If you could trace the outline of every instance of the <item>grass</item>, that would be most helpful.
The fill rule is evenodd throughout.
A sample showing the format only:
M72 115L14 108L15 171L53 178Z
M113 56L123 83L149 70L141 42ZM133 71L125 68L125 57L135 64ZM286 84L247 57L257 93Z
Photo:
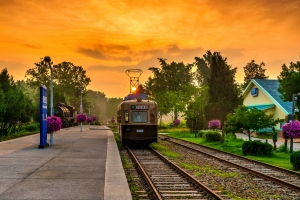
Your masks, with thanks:
M217 142L208 142L203 139L198 137L196 139L194 133L187 132L185 129L180 129L176 130L173 129L169 130L163 130L164 133L168 133L168 135L173 137L178 138L194 143L214 148L220 150L232 153L238 155L243 156L242 150L242 146L244 142L245 141L241 139L237 139L231 135L232 136L226 136L224 142L225 143ZM252 156L248 155L244 157L270 164L276 166L291 170L293 170L293 167L290 162L290 155L291 155L289 151L283 151L279 147L277 151L273 151L270 156Z

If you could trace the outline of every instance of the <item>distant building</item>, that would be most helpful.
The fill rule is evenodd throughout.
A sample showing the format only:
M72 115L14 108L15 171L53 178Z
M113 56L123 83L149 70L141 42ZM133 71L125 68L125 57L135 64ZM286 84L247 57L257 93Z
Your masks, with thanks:
M273 114L275 119L279 118L280 119L286 119L287 116L292 114L292 102L285 102L280 98L281 94L278 91L279 84L278 80L258 79L252 79L243 92L244 101L243 103L246 107L251 108L255 107L257 109L265 111L266 114ZM285 122L278 124L274 127L278 130L281 130L281 128L284 123Z

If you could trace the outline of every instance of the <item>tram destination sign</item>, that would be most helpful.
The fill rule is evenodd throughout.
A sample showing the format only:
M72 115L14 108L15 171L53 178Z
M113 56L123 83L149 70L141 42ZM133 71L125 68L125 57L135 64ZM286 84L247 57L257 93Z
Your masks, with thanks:
M143 110L147 110L148 109L148 105L131 105L131 109Z

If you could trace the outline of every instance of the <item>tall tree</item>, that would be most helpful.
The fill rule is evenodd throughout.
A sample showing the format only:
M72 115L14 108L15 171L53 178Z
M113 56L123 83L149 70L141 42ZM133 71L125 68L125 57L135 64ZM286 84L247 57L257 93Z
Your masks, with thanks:
M224 140L224 123L228 114L228 113L232 112L236 107L242 103L242 98L239 92L238 86L235 80L236 68L232 69L230 65L227 64L227 58L223 58L219 52L214 52L212 55L212 59L210 69L211 67L211 75L208 81L208 88L209 86L208 92L209 98L208 103L206 108L206 112L208 116L208 120L217 119L221 121L222 133L222 143Z
M91 110L90 112L94 115L98 117L99 121L103 121L107 120L108 116L107 118L105 114L106 110L106 105L108 100L105 94L99 91L95 91L89 90L87 92L87 96L88 100L87 101L91 102Z
M86 91L86 87L88 86L91 81L86 75L86 71L80 66L76 66L70 62L63 62L53 66L52 74L53 80L53 95L54 105L58 102L69 104L75 107L79 107L80 102L79 99L81 94L80 90ZM35 63L35 67L27 70L25 74L27 84L34 88L38 88L44 84L50 92L50 72L49 65L41 57L41 62ZM87 95L84 91L83 96ZM48 96L51 94L48 92ZM51 62L51 67L53 64Z
M149 77L146 83L144 88L149 92L151 97L158 103L158 107L162 115L170 113L172 110L174 113L175 119L177 119L177 113L184 110L187 101L190 97L189 91L192 91L188 88L193 87L192 85L193 75L191 70L193 65L189 64L185 64L182 62L178 63L174 62L168 63L164 60L166 59L159 58L159 63L160 61L161 68L148 68L153 73L154 77Z
M192 92L193 94L187 104L186 109L184 112L186 119L186 124L194 133L196 129L197 130L205 129L206 127L205 108L207 104L208 98L208 87L207 85L203 85L200 87L194 87L194 91Z
M292 101L292 98L293 94L297 94L300 93L300 61L298 61L295 63L291 62L289 66L286 66L285 63L282 67L282 72L281 70L279 77L278 75L279 86L278 90L281 94L284 101Z
M210 51L206 51L208 52L204 55L203 54L203 58L197 57L195 57L195 61L194 64L197 68L196 73L196 80L198 81L198 85L202 85L207 84L208 78L210 77L211 73L211 69L210 69L212 58L212 54Z
M247 64L244 68L245 77L244 78L243 88L245 89L251 80L252 79L268 79L268 75L267 77L265 74L266 69L262 68L266 65L265 64L263 61L261 64L256 64L254 60L251 60L251 62Z
M1 104L0 108L3 112L0 112L0 122L2 122L0 125L0 136L5 136L16 131L16 126L21 127L22 123L29 122L32 117L33 111L33 107L32 102L29 97L29 96L24 93L24 88L16 84L12 76L9 75L7 69L3 69L0 75L0 96Z
M117 115L118 105L124 100L121 98L109 98L107 102L106 110L105 114L108 119L112 119L112 117L116 117Z

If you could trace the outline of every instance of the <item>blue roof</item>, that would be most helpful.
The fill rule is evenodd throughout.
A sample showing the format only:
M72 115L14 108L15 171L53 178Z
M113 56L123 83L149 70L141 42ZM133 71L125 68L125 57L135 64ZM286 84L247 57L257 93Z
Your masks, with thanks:
M259 87L261 87L259 88L265 92L265 93L275 104L276 105L287 114L291 114L292 112L292 102L284 102L281 98L281 93L278 92L279 82L278 80L259 79L252 79L250 83L252 82ZM250 85L249 83L248 87Z
M253 108L257 108L259 110L263 110L261 111L266 110L267 110L267 109L275 107L275 104L261 104L263 105L258 105L248 106L246 107L250 109Z

